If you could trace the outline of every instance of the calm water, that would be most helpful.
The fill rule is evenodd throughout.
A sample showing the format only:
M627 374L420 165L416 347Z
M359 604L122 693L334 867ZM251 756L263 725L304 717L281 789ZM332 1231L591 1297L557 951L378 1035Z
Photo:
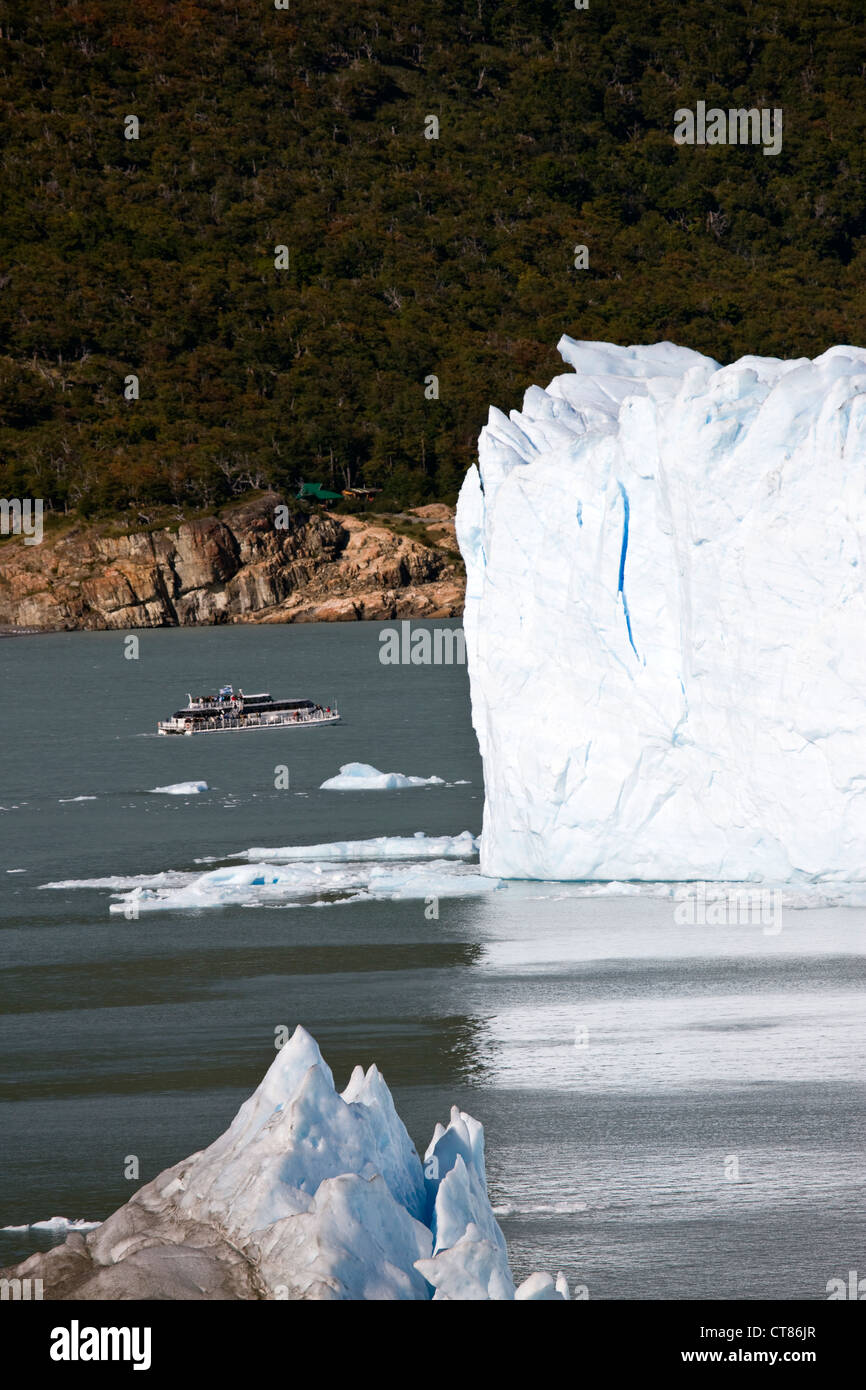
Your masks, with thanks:
M377 624L142 632L139 661L126 661L122 634L69 634L0 641L4 719L0 768L0 942L4 1007L0 1111L3 1150L0 1226L20 1225L55 1215L99 1219L127 1199L136 1185L123 1178L126 1155L137 1154L142 1181L217 1137L273 1058L274 1029L301 1022L314 1033L341 1086L354 1063L378 1062L419 1148L455 1102L486 1125L489 1183L518 1278L535 1268L562 1270L595 1298L821 1298L828 1278L866 1269L864 1242L864 910L787 911L778 937L753 928L678 928L668 902L646 898L579 898L565 885L514 884L480 897L442 898L438 920L426 920L422 901L364 901L327 906L262 904L148 914L133 922L110 914L107 889L39 890L48 881L196 869L251 846L304 844L375 835L480 831L483 788L464 669L381 666ZM336 728L167 740L150 731L192 692L224 683L339 702L346 722ZM469 784L381 793L321 793L320 783L348 761ZM0 1263L20 1257L50 1238L31 1232L0 1234ZM151 787L200 778L212 789L198 797L153 796ZM290 767L290 789L273 787L278 764Z

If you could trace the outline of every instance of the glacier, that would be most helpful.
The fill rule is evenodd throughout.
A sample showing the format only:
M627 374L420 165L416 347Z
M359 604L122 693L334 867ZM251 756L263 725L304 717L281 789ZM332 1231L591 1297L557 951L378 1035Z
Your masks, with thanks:
M535 1273L515 1288L504 1239L490 1205L486 1181L483 1127L454 1106L447 1126L437 1124L422 1165L379 1069L356 1066L342 1094L313 1037L299 1025L224 1133L208 1147L161 1173L88 1235L74 1230L63 1244L31 1256L3 1277L43 1278L46 1298L230 1298L341 1301L346 1300L566 1300L570 1296L565 1276Z
M627 347L563 338L557 346L570 371L526 392L521 412L491 410L458 502L457 535L467 570L465 627L473 719L484 764L485 801L481 848L481 873L504 878L644 881L855 882L866 879L866 613L863 551L866 528L866 349L837 345L813 360L745 357L729 366L672 343Z

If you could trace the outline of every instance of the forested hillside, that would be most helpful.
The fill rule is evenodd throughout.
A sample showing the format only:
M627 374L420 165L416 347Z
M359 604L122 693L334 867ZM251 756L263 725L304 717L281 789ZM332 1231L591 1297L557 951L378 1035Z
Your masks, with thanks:
M814 355L836 341L866 342L866 10L860 0L734 0L594 0L582 11L566 0L313 0L277 10L272 0L15 0L1 4L2 192L0 228L0 496L41 497L56 511L89 515L210 508L257 487L291 488L301 479L381 485L383 506L453 499L491 402L517 407L527 383L554 375L560 334L635 343L668 338L726 361L744 353ZM672 139L674 110L701 100L724 107L773 106L784 109L784 148L677 146ZM141 398L125 400L124 381L135 374ZM589 268L575 269L575 245L588 247ZM275 246L287 246L289 269L275 268ZM139 139L125 139L128 115L138 117Z

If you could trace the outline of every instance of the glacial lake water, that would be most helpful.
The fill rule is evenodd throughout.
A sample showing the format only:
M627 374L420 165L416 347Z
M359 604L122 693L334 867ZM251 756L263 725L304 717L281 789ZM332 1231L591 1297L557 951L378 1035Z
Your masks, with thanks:
M786 910L782 928L678 926L669 899L587 896L564 884L509 884L488 893L440 898L436 920L419 900L248 901L223 907L143 913L137 921L110 914L111 892L104 888L41 889L48 882L208 869L247 848L480 829L484 792L463 667L382 666L377 623L141 632L139 659L126 660L124 634L58 634L0 641L4 721L0 767L0 964L2 1007L0 1227L22 1226L51 1217L102 1219L156 1173L217 1138L273 1059L275 1028L303 1023L317 1039L341 1087L355 1062L379 1064L419 1150L455 1102L485 1125L489 1186L518 1280L534 1269L561 1270L596 1299L824 1299L828 1279L866 1272L864 908ZM159 739L154 726L193 693L226 683L340 703L345 722L333 728ZM446 781L443 786L388 792L325 792L319 785L352 760ZM51 1242L44 1231L0 1233L3 1265ZM187 780L205 780L211 790L198 796L157 796L148 789ZM138 1183L123 1177L129 1155L139 1160ZM275 768L289 768L289 788L275 787Z

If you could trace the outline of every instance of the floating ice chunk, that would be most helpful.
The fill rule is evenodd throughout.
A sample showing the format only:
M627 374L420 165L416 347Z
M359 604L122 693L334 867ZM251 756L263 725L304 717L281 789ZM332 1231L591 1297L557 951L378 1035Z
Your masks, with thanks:
M153 793L172 795L191 795L198 794L209 789L207 783L203 781L187 781L154 788L149 790Z
M401 773L384 773L369 764L353 762L341 766L339 774L326 780L320 787L324 790L387 790L411 788L435 785L445 785L444 779L434 776L427 778L406 775Z
M569 1300L570 1296L567 1282L560 1271L555 1281L549 1274L536 1272L530 1276L519 1285L514 1294L515 1300L538 1301L548 1301Z
M202 874L163 875L165 882L149 881L129 883L121 879L69 881L42 886L53 887L111 886L122 896L122 901L109 905L111 913L128 915L129 904L135 904L136 914L148 911L209 909L230 904L291 906L312 898L322 902L321 894L333 894L333 901L420 899L430 897L463 897L489 893L499 887L499 881L482 876L463 863L436 860L420 864L316 863L277 864L259 863L218 868Z
M494 1215L498 1217L508 1217L534 1215L556 1216L570 1215L587 1210L587 1203L573 1200L558 1202L521 1202L517 1204L507 1204L493 1207Z
M444 862L439 864L434 863L410 867L374 866L369 875L367 890L371 897L395 900L434 897L464 897L488 894L499 887L499 881Z
M393 900L438 897L465 897L507 890L503 881L479 873L463 862L444 861L404 865L399 861L368 864L363 858L357 862L330 861L308 864L302 860L296 872L274 865L255 864L244 870L224 869L215 871L215 876L185 871L164 871L152 875L108 876L102 878L57 881L39 885L42 890L108 889L147 910L217 907L225 903L332 906L364 899ZM835 906L866 907L866 883L829 878L821 882L764 882L760 887L744 882L626 882L622 881L532 884L531 900L635 897L710 904L753 903L753 911L768 913L775 903L792 910ZM110 910L124 913L123 903ZM519 886L524 895L530 883ZM330 893L329 899L314 895Z
M50 1218L23 1225L11 1225L0 1228L1 1232L16 1233L31 1231L49 1231L53 1233L58 1233L74 1231L89 1231L97 1229L101 1222L82 1219L71 1219L61 1216L55 1216Z
M559 352L574 371L527 392L522 411L507 419L494 409L460 493L456 530L467 568L465 631L474 723L484 763L485 805L480 867L484 873L522 879L794 881L827 877L866 880L866 718L866 579L861 540L866 524L866 349L839 345L810 362L749 357L728 366L671 344L629 348L562 339Z
M161 871L154 874L132 875L113 875L91 878L51 881L38 886L42 889L62 890L75 889L107 889L118 892L139 889L153 889L182 887L192 881L196 875L181 871Z
M467 830L453 836L428 836L419 831L411 836L384 836L358 841L345 841L302 846L288 846L280 848L251 848L234 857L254 860L285 861L328 860L414 860L452 858L466 859L474 857L478 852L480 841Z

